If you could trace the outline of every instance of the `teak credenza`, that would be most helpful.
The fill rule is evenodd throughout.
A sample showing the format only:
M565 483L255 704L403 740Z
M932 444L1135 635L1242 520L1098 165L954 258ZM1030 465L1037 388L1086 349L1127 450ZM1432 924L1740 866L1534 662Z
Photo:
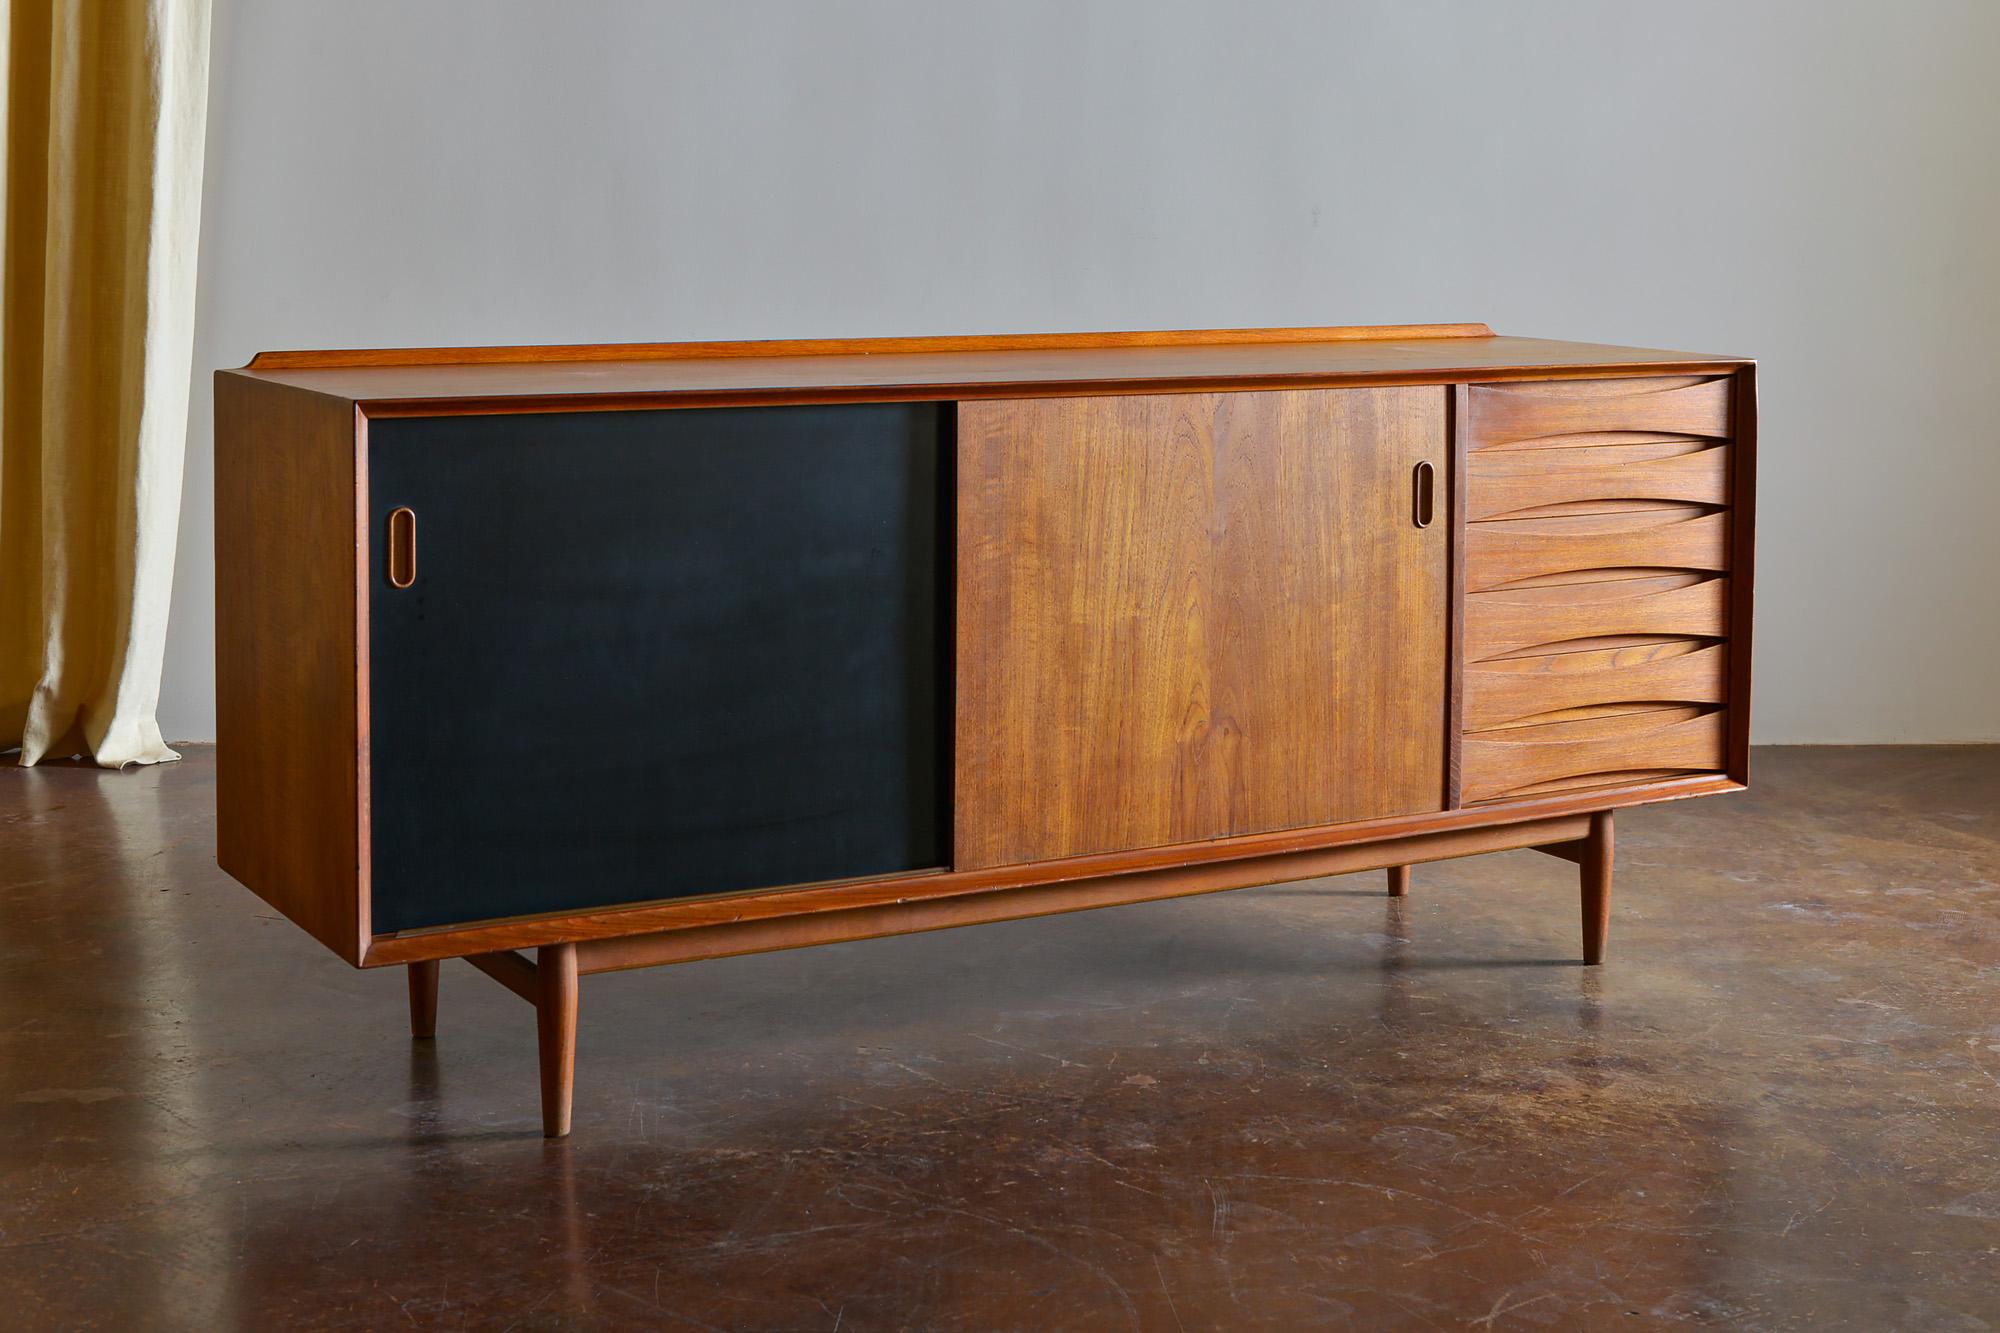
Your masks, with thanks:
M1532 847L1580 866L1584 961L1600 962L1607 933L1614 807L1740 789L1747 780L1755 398L1750 360L1495 336L1484 325L266 354L215 379L219 863L352 965L407 965L414 1033L433 1034L439 960L461 956L536 1006L546 1133L568 1132L579 975L1016 918L1376 868L1403 894L1413 862Z

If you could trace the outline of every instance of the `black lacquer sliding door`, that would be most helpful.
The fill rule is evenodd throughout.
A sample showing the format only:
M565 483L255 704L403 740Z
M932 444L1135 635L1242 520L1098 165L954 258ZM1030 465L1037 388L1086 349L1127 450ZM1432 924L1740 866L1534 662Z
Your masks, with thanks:
M937 866L949 859L948 786L949 407L935 403L380 419L369 423L372 922L375 933ZM415 581L401 589L388 578L388 515L403 506L415 515Z

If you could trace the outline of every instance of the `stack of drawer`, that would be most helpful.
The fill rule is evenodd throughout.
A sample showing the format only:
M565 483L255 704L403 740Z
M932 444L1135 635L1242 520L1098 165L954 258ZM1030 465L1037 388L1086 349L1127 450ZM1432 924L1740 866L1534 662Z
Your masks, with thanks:
M1462 799L1466 804L1720 770L1725 761L1728 660L1732 381L1726 374L1472 386L1467 421Z

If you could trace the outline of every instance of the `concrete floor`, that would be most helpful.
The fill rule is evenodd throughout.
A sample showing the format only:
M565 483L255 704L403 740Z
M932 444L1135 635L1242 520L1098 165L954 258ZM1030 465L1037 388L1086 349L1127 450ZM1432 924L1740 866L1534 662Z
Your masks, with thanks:
M531 1011L463 963L447 965L437 1042L410 1043L402 971L353 972L213 868L212 754L121 775L74 767L0 772L0 1318L7 1328L556 1327L1091 1329L1725 1326L1968 1329L2000 1328L2000 748L1764 750L1752 793L1622 814L1610 961L1579 967L1574 868L1525 852L1424 868L1406 903L1384 898L1379 874L584 981L574 1138L549 1146L539 1136Z

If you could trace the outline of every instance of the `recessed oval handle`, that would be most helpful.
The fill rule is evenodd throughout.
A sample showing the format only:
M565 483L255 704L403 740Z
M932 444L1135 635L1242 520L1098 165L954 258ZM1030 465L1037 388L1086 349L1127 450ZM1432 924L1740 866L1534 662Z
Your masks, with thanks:
M1435 488L1435 468L1428 460L1416 464L1413 473L1413 519L1415 526L1421 529L1429 526L1434 516Z
M399 589L406 589L413 585L416 575L416 516L410 507L398 507L389 513L387 532L387 576L391 585Z

